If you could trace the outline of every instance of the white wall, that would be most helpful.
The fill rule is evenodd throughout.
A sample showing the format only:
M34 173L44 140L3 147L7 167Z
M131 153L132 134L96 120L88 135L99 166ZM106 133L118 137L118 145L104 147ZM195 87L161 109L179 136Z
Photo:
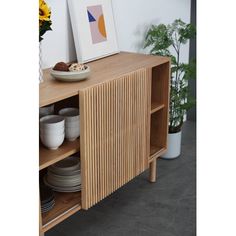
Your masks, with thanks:
M113 0L113 9L119 47L121 51L146 52L142 49L145 32L151 24L170 23L175 19L179 18L188 23L190 22L190 4L191 0ZM42 42L42 52L43 68L52 67L56 62L63 61L67 62L69 61L76 60L76 56L70 20L68 11L67 0L45 0L51 8L52 14L51 18L53 23L52 26L53 31L49 31L44 35L44 39ZM187 44L183 49L181 57L182 61L188 61L189 47Z

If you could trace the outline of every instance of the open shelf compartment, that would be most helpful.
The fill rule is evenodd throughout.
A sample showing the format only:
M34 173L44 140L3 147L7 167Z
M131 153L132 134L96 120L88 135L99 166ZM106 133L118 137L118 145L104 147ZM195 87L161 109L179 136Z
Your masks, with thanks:
M152 114L164 108L166 106L164 104L160 104L153 102L151 105L151 114Z
M161 147L155 146L151 146L150 149L150 158L151 158L155 155L157 155L165 150L165 148L160 146Z
M80 140L79 138L74 141L73 142L64 140L63 144L56 150L50 150L45 147L41 144L40 143L39 152L39 170L41 170L75 153L79 151L80 151ZM75 107L79 108L79 96L77 95L65 99L58 102L54 103L54 114L58 114L59 110L68 107Z
M59 193L55 192L55 205L53 209L46 213L42 213L42 221L43 231L45 232L68 217L76 212L81 209L81 192L65 193Z
M168 91L167 87L169 83L169 81L165 78L169 78L169 72L170 74L169 67L169 63L165 63L158 66L152 68L152 73L151 92L151 114L158 111L163 108L168 106Z
M164 109L159 110L159 111L152 114L151 117L150 144L150 156L149 154L150 159L154 156L156 156L160 154L166 149L167 133L167 123L166 119L167 113L164 107Z
M39 170L41 170L63 159L69 156L75 154L73 153L79 152L80 148L80 140L79 138L74 141L73 142L65 140L61 146L56 150L50 150L46 148L42 145L40 145L39 156Z
M54 191L55 206L47 213L40 213L42 225L41 233L42 231L44 233L62 221L78 211L81 210L81 192L74 192L68 193L56 192ZM80 138L78 138L74 141L68 141L65 139L62 145L56 150L51 150L45 147L40 143L39 150L39 159L40 181L42 180L41 178L45 175L47 171L47 167L48 167L80 151ZM71 107L79 107L79 95L73 96L54 103L54 114L58 114L59 110L64 108Z

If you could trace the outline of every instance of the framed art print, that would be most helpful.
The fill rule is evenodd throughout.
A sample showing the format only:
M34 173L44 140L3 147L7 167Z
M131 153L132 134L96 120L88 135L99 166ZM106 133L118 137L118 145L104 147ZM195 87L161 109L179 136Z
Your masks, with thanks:
M111 0L68 0L69 9L71 20L76 51L77 57L78 62L82 63L94 60L114 54L119 52L117 42L115 27L113 16Z

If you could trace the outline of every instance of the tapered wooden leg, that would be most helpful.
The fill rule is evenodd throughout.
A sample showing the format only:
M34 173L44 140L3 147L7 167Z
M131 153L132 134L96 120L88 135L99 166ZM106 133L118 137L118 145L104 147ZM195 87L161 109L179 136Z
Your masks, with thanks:
M152 183L155 183L156 181L157 175L157 171L156 166L157 162L155 158L153 161L153 162L150 163L149 177L149 181Z

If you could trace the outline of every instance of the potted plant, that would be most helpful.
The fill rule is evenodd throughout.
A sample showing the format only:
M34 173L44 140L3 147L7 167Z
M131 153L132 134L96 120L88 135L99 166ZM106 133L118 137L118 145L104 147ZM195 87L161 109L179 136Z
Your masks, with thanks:
M168 145L166 154L161 157L172 159L179 156L181 151L181 131L185 115L187 111L195 104L195 100L190 96L188 85L188 80L195 77L195 72L196 64L194 59L188 63L184 63L180 61L181 46L187 43L189 39L194 38L196 34L196 29L192 24L188 24L184 23L181 19L177 19L171 24L166 25L162 24L157 25L152 25L148 31L145 40L145 48L150 48L150 53L154 55L166 56L171 57L172 66L171 67L170 95L169 114L169 124Z

